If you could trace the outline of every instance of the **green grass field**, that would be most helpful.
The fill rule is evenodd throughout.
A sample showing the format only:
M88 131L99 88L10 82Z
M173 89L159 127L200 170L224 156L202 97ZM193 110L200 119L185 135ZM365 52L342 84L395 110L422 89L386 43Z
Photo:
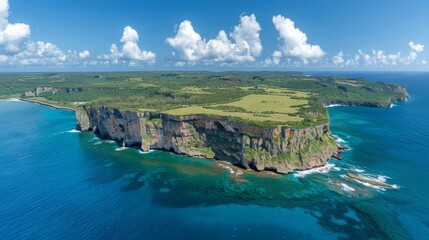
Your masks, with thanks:
M229 117L235 120L263 126L284 125L303 127L329 121L329 116L323 105L329 103L338 103L387 107L394 100L403 98L407 93L401 85L370 82L360 79L354 79L337 77L313 76L309 77L296 72L156 72L108 72L104 73L38 73L0 74L0 98L17 97L32 99L23 94L28 90L37 95L35 100L42 101L60 106L72 107L76 104L82 104L94 106L107 106L127 110L160 112L176 115L201 114ZM50 87L56 90L36 93L37 87Z
M242 118L243 120L258 121L262 121L276 122L280 124L286 122L298 122L303 120L303 117L297 116L300 106L308 106L308 99L296 99L292 98L295 94L287 95L259 94L250 94L238 100L229 103L208 105L204 106L194 105L184 107L180 107L175 109L164 111L164 113L175 115L185 115L200 114Z

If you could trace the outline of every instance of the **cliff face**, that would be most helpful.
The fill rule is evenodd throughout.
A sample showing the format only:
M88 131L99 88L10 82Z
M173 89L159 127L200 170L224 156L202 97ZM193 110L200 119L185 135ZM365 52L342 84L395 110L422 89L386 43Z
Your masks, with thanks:
M393 84L388 84L388 87L390 91L395 95L389 99L392 101L404 101L408 99L409 97L409 93L408 93L405 85Z
M327 96L325 96L323 101L324 105L340 104L344 105L355 106L361 106L383 108L389 108L394 102L401 101L406 101L409 97L407 90L405 85L397 84L386 84L381 88L373 89L369 87L361 87L368 92L371 92L375 94L374 96L368 95L364 95L368 97L364 97L355 99L353 95L350 98L346 95L340 98L336 97L332 99ZM347 92L347 90L344 91Z
M211 158L228 161L236 165L261 171L268 170L280 173L288 173L294 170L307 169L324 165L327 160L338 153L338 149L327 124L304 129L296 129L281 127L266 129L228 120L227 118L195 115L180 117L156 113L140 113L132 111L120 111L114 108L104 107L91 107L81 106L76 108L77 128L83 131L92 131L104 139L113 140L124 146L138 147L146 151L150 149L160 149L195 157Z

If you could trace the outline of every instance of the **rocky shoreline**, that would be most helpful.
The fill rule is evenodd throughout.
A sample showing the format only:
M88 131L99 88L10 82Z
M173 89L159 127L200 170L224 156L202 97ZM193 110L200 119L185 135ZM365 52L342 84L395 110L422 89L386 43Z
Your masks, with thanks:
M272 143L280 139L279 134L283 128L271 129L264 129L254 126L247 126L243 123L231 122L227 118L203 116L188 116L176 117L165 114L153 113L143 113L131 111L121 111L117 109L106 107L94 108L86 106L78 106L74 108L65 107L36 100L23 98L17 98L17 100L29 102L63 110L72 111L76 113L77 124L76 128L81 131L91 131L103 139L116 141L121 146L132 147L147 151L151 149L169 151L177 154L186 155L190 157L195 157L225 161L242 168L260 171L269 171L283 174L287 174L297 170L308 170L326 165L329 159L343 160L341 153L350 149L348 147L334 143L338 139L330 133L329 124L322 125L324 129L322 134L332 140L329 152L333 154L323 154L318 157L314 156L309 158L303 157L301 152L305 146L312 142L308 140L303 142L295 142L295 149L289 149L289 156L285 156L286 152L273 153L266 150L271 148L266 142ZM226 157L220 159L207 143L199 143L198 146L191 146L193 136L186 135L190 133L179 132L184 129L181 125L173 135L172 146L167 147L159 142L164 142L161 138L157 143L149 140L156 130L162 129L162 123L165 118L171 121L187 125L185 122L204 119L211 121L205 123L199 122L200 125L212 125L216 122L228 122L231 126L221 125L233 132L250 129L246 141L246 133L242 134L243 139L239 143L246 142L241 150L242 156L238 158L233 159ZM115 123L110 122L111 125L104 125L103 121L94 123L95 114L90 117L88 109L108 110L113 118L120 121ZM349 178L362 182L385 188L392 188L391 185L363 178L351 173L346 173ZM146 122L139 127L144 127L146 132L142 134L141 129L137 128L132 132L124 126L136 120L125 116L131 113L135 115L139 120L140 124ZM301 129L294 129L288 128L289 134L297 132L299 136L313 129L311 128ZM173 142L177 141L178 136L181 139L183 146L174 146ZM115 136L113 129L117 130L118 126L121 130L119 136ZM280 160L275 163L269 161L270 157L271 159ZM289 161L300 159L293 164ZM134 136L138 140L132 141ZM99 113L106 114L105 110ZM282 133L285 138L288 134ZM102 124L101 130L98 124ZM315 126L314 128L319 128L322 126ZM233 156L232 151L229 156ZM303 155L309 155L307 152ZM97 120L102 120L103 117Z
M285 127L263 128L234 121L224 117L205 116L201 115L177 116L148 112L124 111L115 108L103 107L78 106L76 109L77 129L83 131L92 131L101 138L116 141L120 146L135 147L147 151L151 149L159 149L189 156L227 161L237 166L258 171L271 171L284 174L299 170L304 170L325 165L333 157L340 159L339 155L341 151L337 145L329 129L329 123L302 129Z

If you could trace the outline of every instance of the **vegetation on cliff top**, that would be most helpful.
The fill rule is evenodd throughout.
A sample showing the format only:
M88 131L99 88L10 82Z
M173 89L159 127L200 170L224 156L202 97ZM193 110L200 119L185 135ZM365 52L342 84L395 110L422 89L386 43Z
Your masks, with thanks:
M218 73L208 72L122 72L120 73L70 73L48 74L6 74L0 75L0 98L13 97L31 98L35 100L48 102L55 105L71 107L75 104L83 104L95 106L106 106L132 110L160 112L176 115L201 114L227 117L239 121L264 127L269 127L277 125L284 125L296 127L305 127L327 122L329 118L324 105L333 103L382 107L388 107L392 101L405 99L407 95L405 88L400 85L371 82L360 79L355 79L331 77L316 77L290 72L228 72ZM49 87L41 89L37 87Z

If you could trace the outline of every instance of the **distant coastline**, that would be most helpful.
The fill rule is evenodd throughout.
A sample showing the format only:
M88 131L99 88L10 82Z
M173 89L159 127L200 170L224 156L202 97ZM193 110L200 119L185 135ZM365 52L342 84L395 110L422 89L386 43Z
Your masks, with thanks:
M60 106L53 104L48 103L36 100L27 99L23 98L15 98L21 101L23 101L33 103L50 107L56 109L66 110L75 112L75 109L73 108Z

